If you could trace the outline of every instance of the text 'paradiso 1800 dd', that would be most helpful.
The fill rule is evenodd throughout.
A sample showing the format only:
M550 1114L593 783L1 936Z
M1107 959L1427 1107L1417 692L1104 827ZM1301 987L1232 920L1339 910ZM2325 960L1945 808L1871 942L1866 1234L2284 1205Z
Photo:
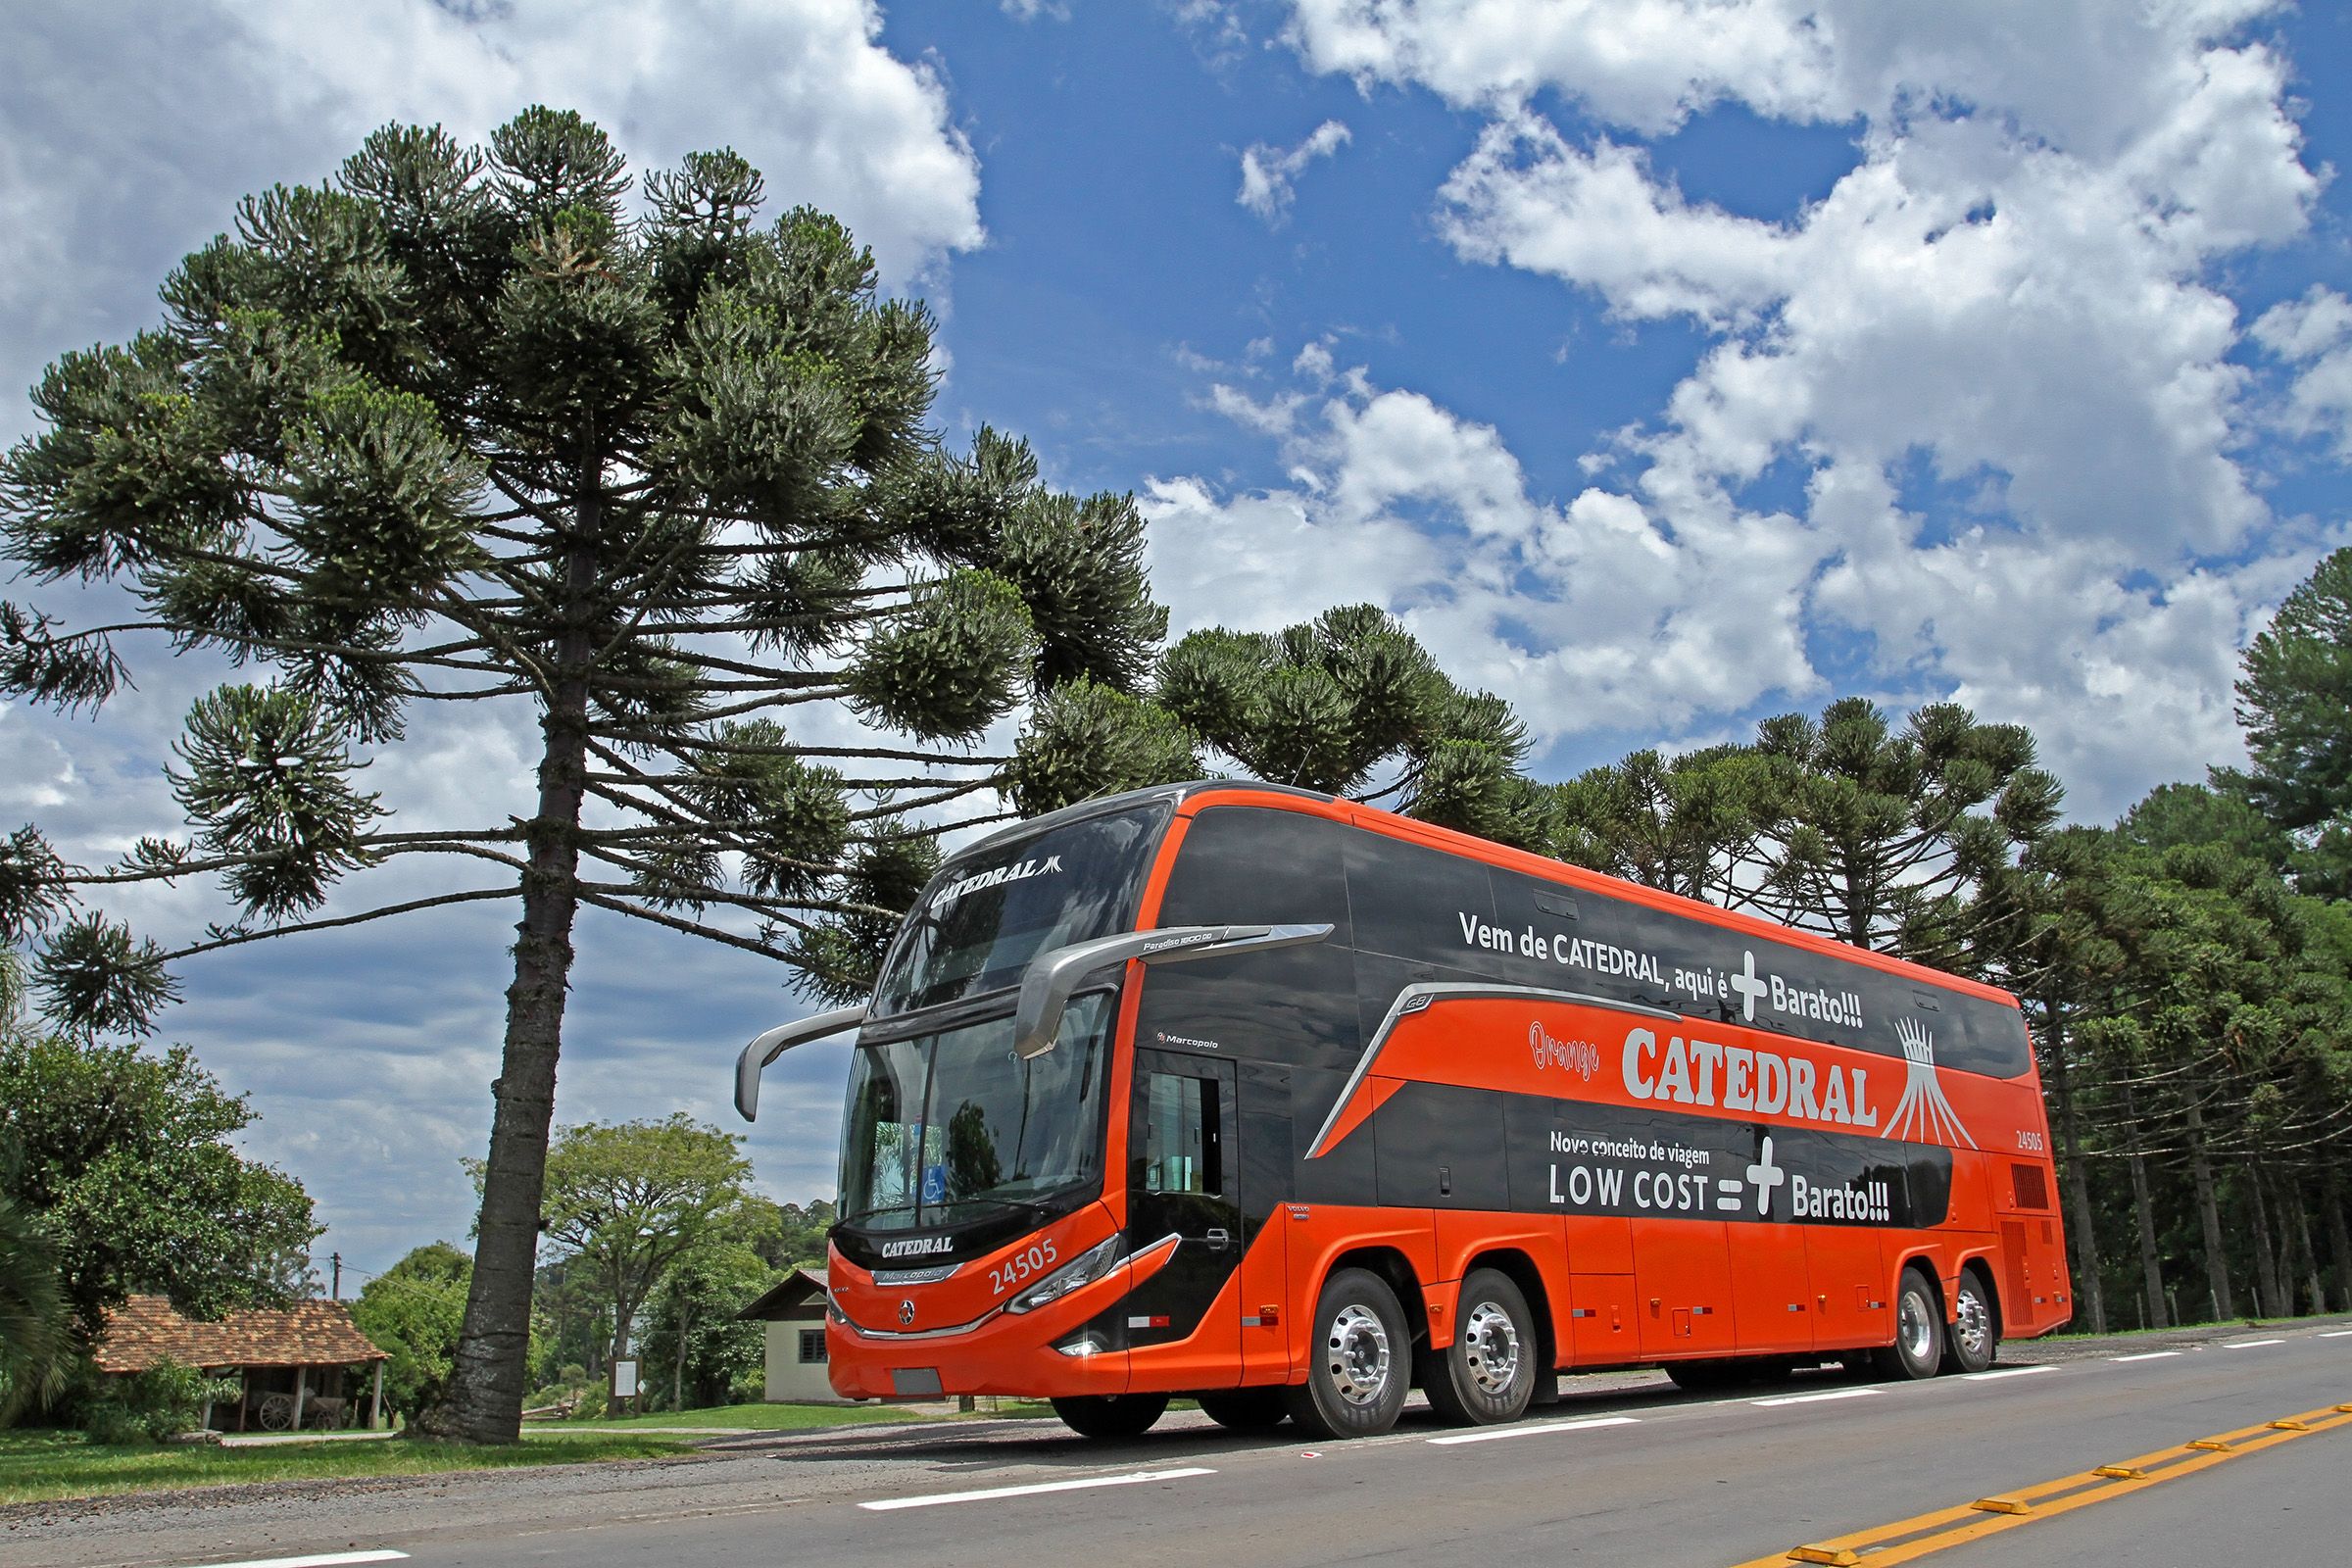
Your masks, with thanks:
M1556 1396L1558 1371L1659 1364L1685 1386L1718 1386L1837 1360L1911 1379L1988 1366L2000 1340L2047 1334L2071 1315L2038 1072L2017 1002L1993 988L1324 796L1255 785L1202 782L1095 801L994 835L949 860L895 936L869 1003L768 1031L741 1054L736 1100L752 1115L761 1069L792 1045L856 1028L824 1336L831 1385L844 1396L1043 1396L1082 1434L1140 1434L1181 1394L1230 1428L1262 1430L1287 1418L1325 1438L1386 1431L1416 1385L1443 1419L1499 1423Z

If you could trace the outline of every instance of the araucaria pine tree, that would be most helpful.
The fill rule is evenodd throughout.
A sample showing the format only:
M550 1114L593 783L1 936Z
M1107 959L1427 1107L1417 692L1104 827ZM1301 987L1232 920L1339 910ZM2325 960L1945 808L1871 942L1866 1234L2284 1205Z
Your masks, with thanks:
M732 152L702 153L633 183L604 133L572 114L533 108L471 150L436 129L383 128L321 186L269 189L163 284L164 321L125 344L65 355L34 391L41 425L0 467L0 550L37 583L114 584L133 613L78 630L27 606L0 606L0 693L95 710L126 674L127 638L233 660L257 676L196 702L170 774L193 838L146 842L113 867L68 866L30 827L0 841L0 942L37 945L33 968L51 1017L75 1030L141 1029L172 992L167 964L215 948L466 901L516 900L520 912L470 1296L441 1431L490 1442L516 1437L547 1144L575 918L588 907L764 953L850 988L935 861L924 809L995 785L1004 761L973 746L994 720L1066 680L1124 692L1145 676L1165 625L1141 569L1142 522L1127 498L1049 492L1025 447L984 431L965 457L944 452L930 429L932 323L921 306L880 296L872 260L832 218L802 208L763 223L761 176ZM536 803L526 819L395 825L354 768L399 743L417 705L518 705L538 717ZM218 875L234 915L172 953L75 899L93 884ZM445 891L372 906L323 908L338 881L422 856L449 867ZM811 746L790 714L844 703L889 745Z

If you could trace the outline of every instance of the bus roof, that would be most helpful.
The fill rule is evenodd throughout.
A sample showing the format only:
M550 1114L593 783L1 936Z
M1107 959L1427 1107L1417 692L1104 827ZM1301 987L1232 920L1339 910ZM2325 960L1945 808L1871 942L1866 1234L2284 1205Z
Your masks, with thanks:
M999 829L950 858L980 852L1003 841L1149 802L1166 803L1186 815L1208 804L1247 804L1305 812L1425 844L1495 866L1517 870L1759 938L1807 949L1931 986L2017 1005L2015 995L2003 989L1814 933L1622 879L1326 793L1250 780L1226 779L1162 785L1090 800Z

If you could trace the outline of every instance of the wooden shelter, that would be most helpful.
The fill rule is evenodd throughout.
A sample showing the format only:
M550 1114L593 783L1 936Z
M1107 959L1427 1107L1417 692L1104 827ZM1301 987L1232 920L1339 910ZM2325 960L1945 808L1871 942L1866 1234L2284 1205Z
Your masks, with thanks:
M134 1296L109 1313L92 1358L101 1374L125 1375L147 1370L167 1360L218 1375L234 1375L241 1385L236 1427L283 1431L351 1425L358 1408L352 1374L367 1368L373 1374L367 1414L368 1429L380 1425L383 1364L388 1357L358 1329L347 1305L339 1301L306 1300L286 1309L238 1308L217 1323L185 1318L161 1296ZM211 1426L213 1410L208 1402L203 1424Z

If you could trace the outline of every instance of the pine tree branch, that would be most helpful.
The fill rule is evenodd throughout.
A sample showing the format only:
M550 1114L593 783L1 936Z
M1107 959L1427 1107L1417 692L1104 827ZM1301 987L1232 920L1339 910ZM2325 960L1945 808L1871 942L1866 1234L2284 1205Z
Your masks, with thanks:
M359 914L234 933L161 955L156 962L167 963L210 952L285 935L346 927L410 912L451 905L519 897L519 887L444 894L381 907Z

